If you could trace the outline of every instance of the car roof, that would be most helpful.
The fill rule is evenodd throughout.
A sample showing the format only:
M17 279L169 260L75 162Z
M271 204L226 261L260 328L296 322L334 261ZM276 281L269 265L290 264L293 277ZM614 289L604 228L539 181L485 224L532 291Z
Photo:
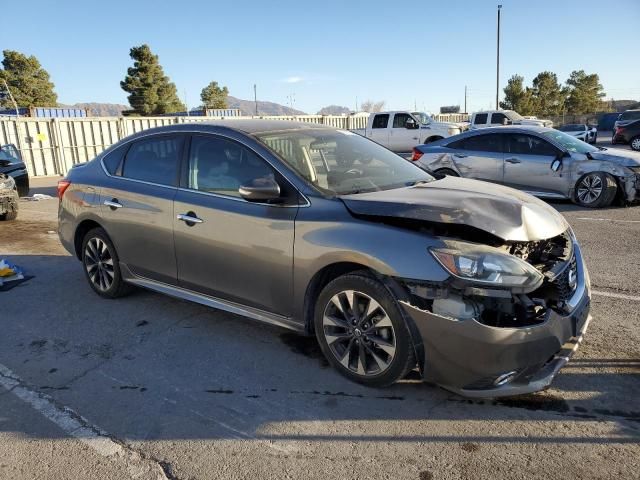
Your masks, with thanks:
M220 120L215 120L191 122L167 125L150 129L144 130L133 136L144 136L155 133L185 131L197 131L204 132L209 131L213 132L223 130L233 130L249 134L275 132L292 130L315 129L336 129L331 127L318 124L294 121L262 119L222 119Z
M459 135L459 136L476 134L499 133L542 133L555 130L551 128L537 126L533 125L515 125L513 126L500 126L472 129Z

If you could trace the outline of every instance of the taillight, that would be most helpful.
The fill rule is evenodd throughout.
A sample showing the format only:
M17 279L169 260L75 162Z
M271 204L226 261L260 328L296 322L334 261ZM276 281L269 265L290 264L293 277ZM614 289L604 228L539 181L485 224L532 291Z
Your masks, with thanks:
M67 189L71 184L71 182L63 179L64 180L59 180L57 186L57 194L60 201L62 200L64 194Z
M413 152L411 159L412 161L416 161L420 159L422 157L423 153L415 147L414 147L412 152Z

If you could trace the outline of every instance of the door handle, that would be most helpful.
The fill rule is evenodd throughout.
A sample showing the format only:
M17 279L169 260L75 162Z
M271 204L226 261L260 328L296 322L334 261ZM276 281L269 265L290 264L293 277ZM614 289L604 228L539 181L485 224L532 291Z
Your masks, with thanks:
M113 198L112 200L105 200L103 203L104 205L109 207L111 210L115 210L123 207L123 205L119 203L117 199Z
M419 137L412 137L413 140L419 140Z
M183 221L189 226L193 226L196 224L200 224L204 222L203 220L197 217L195 213L190 211L185 214L178 214L177 217L178 220Z
M518 164L522 161L516 158L508 158L504 160L506 161L505 162L513 164Z
M454 156L458 158L465 158L468 156L465 154L459 153L455 153Z

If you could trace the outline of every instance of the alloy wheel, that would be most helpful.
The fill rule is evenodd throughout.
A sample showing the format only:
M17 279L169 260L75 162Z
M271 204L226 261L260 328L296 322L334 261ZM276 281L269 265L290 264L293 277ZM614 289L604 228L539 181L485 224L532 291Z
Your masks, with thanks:
M631 147L633 150L640 151L640 137L636 138L634 138L631 143Z
M345 290L334 295L325 307L322 320L324 337L332 354L345 368L358 375L365 376L379 375L390 367L396 353L396 336L391 320L379 303L368 295L354 290Z
M602 179L597 174L591 174L584 177L577 188L577 196L580 202L587 204L594 203L601 195L603 191L603 186Z
M101 239L97 237L93 237L87 243L85 249L84 261L86 270L89 278L96 288L103 292L109 290L113 284L115 275L114 268L113 258L106 243Z

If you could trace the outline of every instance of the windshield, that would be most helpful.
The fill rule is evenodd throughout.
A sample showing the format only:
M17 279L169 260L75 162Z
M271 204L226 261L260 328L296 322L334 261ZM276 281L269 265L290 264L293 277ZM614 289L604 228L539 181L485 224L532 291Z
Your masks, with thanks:
M584 125L580 124L569 124L558 127L558 130L565 132L574 131L581 131L585 130L585 129Z
M260 133L254 135L275 152L305 179L323 192L335 195L340 195L392 189L412 185L416 183L434 181L433 177L415 165L374 142L348 131L325 129L307 129Z
M507 110L508 111L504 111L504 112L510 120L515 121L519 121L524 120L524 117L523 117L515 111Z
M556 130L550 130L541 134L561 145L570 152L584 154L598 151L599 149L585 142L563 132Z
M427 113L421 112L412 112L412 115L422 124L428 124L432 122L432 118Z

